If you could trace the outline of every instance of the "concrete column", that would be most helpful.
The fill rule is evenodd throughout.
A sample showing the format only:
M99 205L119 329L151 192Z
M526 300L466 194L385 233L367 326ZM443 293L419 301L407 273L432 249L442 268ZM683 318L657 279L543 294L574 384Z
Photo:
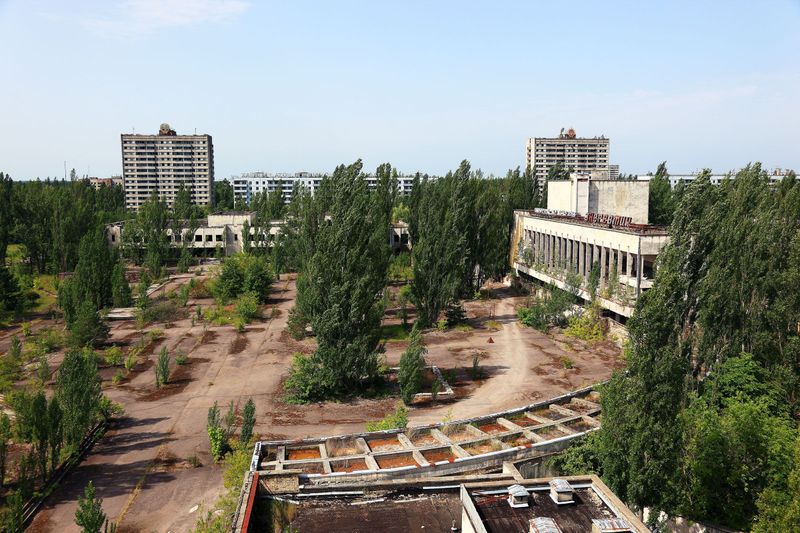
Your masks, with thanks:
M608 259L608 255L607 250L605 246L601 246L600 251L600 281L599 286L604 289L606 286L607 266L606 265Z
M630 252L626 252L626 275L630 278L632 275L633 270L632 269L632 264L633 260L632 256Z
M582 277L584 274L584 262L585 258L584 243L578 240L577 244L578 248L577 253L577 271Z

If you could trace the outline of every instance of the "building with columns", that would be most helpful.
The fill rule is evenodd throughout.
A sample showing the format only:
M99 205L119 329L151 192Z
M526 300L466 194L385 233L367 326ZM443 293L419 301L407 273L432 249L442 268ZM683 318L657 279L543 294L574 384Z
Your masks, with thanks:
M633 313L636 297L652 286L657 256L669 240L666 227L647 224L648 194L641 182L594 180L587 176L572 174L570 181L548 183L548 209L536 209L532 211L515 210L515 223L510 256L511 265L520 277L557 286L574 293L587 301L591 299L588 281L593 268L597 268L599 276L598 300L602 308L623 321Z

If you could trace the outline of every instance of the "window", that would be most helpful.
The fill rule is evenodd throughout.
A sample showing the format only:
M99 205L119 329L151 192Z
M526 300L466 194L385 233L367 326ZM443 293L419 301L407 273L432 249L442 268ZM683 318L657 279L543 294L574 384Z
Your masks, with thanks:
M207 235L205 240L207 241L205 242L212 242L212 235Z
M234 236L234 241L238 241L238 234L236 233L234 233L233 238Z
M222 242L222 235L219 235L219 234L215 236L216 238L216 242Z

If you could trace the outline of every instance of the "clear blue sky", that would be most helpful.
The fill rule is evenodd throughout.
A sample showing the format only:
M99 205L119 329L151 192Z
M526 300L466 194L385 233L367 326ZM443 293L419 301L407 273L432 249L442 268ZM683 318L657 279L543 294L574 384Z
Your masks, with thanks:
M368 169L388 160L402 171L446 172L465 158L489 174L523 165L526 137L556 135L561 127L574 127L582 136L609 135L613 160L625 172L648 172L664 159L674 173L704 168L725 171L759 159L767 166L800 167L800 1L586 2L370 0L357 1L135 0L70 1L0 0L0 169L19 179L63 175L63 162L83 173L101 176L121 173L119 135L123 132L155 133L161 122L168 122L180 133L210 133L214 137L217 180L246 171L330 171L336 164L363 158Z

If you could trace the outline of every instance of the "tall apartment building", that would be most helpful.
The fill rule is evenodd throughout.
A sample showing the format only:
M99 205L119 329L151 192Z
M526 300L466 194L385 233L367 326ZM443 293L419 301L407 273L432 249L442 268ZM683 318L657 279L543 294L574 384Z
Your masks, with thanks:
M293 189L296 183L304 187L313 194L319 186L324 176L323 174L304 172L300 172L293 174L273 174L262 172L252 172L232 177L232 182L234 197L238 207L240 201L249 205L257 193L270 193L280 188L285 203L290 202ZM415 176L398 176L397 181L398 192L403 195L410 194ZM366 178L369 188L374 187L377 182L377 178L369 174Z
M539 183L543 184L550 168L560 162L565 168L580 174L589 174L594 171L596 175L604 173L607 179L610 173L609 162L610 140L603 136L591 138L579 138L572 128L567 131L562 130L558 137L550 138L528 138L526 149L526 164L528 168L534 171Z
M204 205L212 203L214 182L214 163L212 138L209 134L193 135L179 135L166 124L162 124L157 135L121 134L123 173L126 209L136 211L154 192L171 207L181 186L189 189L193 204Z

